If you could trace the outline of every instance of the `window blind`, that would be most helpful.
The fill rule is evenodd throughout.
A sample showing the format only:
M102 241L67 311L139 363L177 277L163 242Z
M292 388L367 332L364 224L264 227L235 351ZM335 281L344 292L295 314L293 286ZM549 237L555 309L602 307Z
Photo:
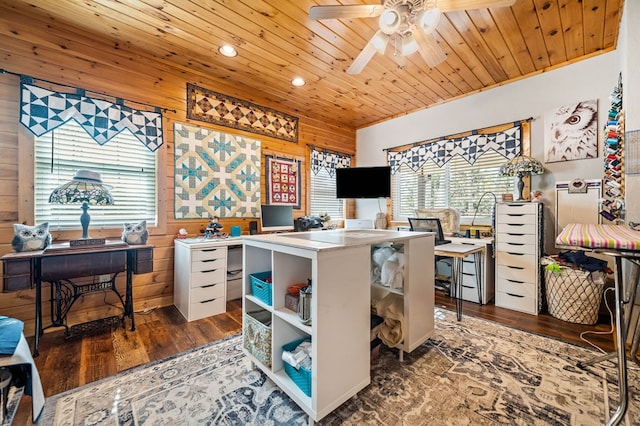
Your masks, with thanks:
M52 204L48 202L49 196L56 187L72 179L76 172L82 168L100 173L104 184L110 185L115 205L107 206L92 206L89 211L91 218L90 229L96 227L121 228L125 222L131 223L146 220L148 226L155 226L157 222L157 155L148 149L141 149L140 142L129 131L124 131L102 146L93 140L78 123L72 120L50 132L35 139L35 174L34 178L35 216L36 223L48 221L51 229L57 230L72 229L80 229L79 217L81 213L80 205L74 204L70 205Z
M344 218L344 201L336 198L336 181L335 174L331 176L326 168L322 168L315 173L310 173L310 215L318 216L322 213L328 213L332 220L340 220Z
M503 193L512 193L514 188L514 178L499 175L499 167L507 161L502 155L495 152L486 152L471 165L464 159L458 156L454 157L441 168L435 165L432 161L428 161L416 171L409 168L406 164L402 164L398 172L392 176L392 188L393 214L394 220L406 221L408 217L415 215L415 208L454 208L460 211L461 216L473 216L476 207L481 196L486 192L492 192L498 196ZM475 223L485 222L491 219L493 203L488 200L479 206Z

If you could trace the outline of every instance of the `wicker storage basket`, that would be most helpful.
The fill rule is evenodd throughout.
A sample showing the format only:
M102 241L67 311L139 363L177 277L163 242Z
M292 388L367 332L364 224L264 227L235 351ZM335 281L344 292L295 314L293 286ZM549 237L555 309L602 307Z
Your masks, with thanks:
M561 274L545 269L545 281L546 295L549 313L554 317L568 322L593 325L597 321L606 275L603 271L590 272L561 266ZM595 281L593 274L599 275Z

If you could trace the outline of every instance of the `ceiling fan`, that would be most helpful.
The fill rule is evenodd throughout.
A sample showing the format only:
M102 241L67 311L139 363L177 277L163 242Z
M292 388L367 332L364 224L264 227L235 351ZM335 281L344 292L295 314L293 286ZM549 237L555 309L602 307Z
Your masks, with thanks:
M446 12L495 7L505 7L513 5L516 0L383 0L380 5L330 5L312 6L309 11L309 17L314 20L333 19L367 18L378 17L379 29L368 42L347 70L347 74L359 74L376 53L384 54L388 52L393 60L402 68L405 64L406 56L418 52L430 68L435 67L446 59L446 55L430 34L434 31L438 25L442 13Z

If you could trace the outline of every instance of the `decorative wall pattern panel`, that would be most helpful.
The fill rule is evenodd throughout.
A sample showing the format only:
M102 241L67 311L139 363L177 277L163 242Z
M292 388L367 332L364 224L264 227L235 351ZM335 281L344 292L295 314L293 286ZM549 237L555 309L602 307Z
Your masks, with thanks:
M204 218L259 217L261 199L260 184L261 167L260 160L261 141L204 128L178 123L174 123L175 155L175 219Z
M334 176L336 168L346 168L351 166L351 156L339 153L322 150L312 147L310 156L311 166L311 171L316 175L322 168L326 169L330 176Z
M71 119L75 119L83 128L98 144L103 145L126 128L151 151L157 150L163 144L162 114L157 107L155 112L151 111L137 110L126 106L118 99L114 102L84 96L84 91L76 88L76 93L62 93L21 82L21 99L20 122L38 137L62 125Z
M203 88L187 82L187 118L195 120L203 121L288 141L298 143L298 118L264 107Z
M428 160L433 161L437 166L441 167L458 154L472 165L483 153L493 150L502 155L507 159L511 159L520 154L521 148L521 123L500 132L481 134L476 133L457 138L448 138L426 143L419 143L407 149L399 151L388 151L388 160L391 167L392 173L396 173L404 162L414 171L419 169Z
M265 156L266 162L266 173L267 203L273 205L291 205L298 209L300 208L300 168L300 162L294 160L279 158L271 156Z

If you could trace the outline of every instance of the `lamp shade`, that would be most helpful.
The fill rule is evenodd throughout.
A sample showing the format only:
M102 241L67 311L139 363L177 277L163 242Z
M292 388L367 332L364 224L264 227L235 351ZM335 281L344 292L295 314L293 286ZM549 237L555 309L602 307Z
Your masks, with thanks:
M519 194L518 201L524 201L523 194L524 185L523 176L543 174L544 168L539 161L531 157L523 155L518 155L500 167L500 174L503 176L517 176L518 178L517 186Z
M50 195L49 200L50 203L66 204L76 204L81 203L83 212L80 218L82 229L82 235L81 239L86 240L90 239L88 232L90 221L90 216L88 213L89 205L113 205L113 198L107 185L103 184L99 173L87 170L79 170L73 178L68 182L55 189ZM101 243L104 243L104 239L101 239Z
M50 194L49 203L68 204L77 204L85 202L90 205L110 205L114 204L113 198L109 190L111 188L104 184L99 173L87 170L79 170L72 179L57 188Z
M422 30L425 34L429 34L433 32L437 27L439 23L441 15L441 10L437 7L431 7L423 10L418 14L416 19L416 23Z
M400 14L397 10L393 9L385 9L379 18L379 27L382 32L389 35L395 33L399 29L402 22L402 18Z
M401 56L407 56L414 53L418 51L419 47L413 35L409 34L402 37L401 52Z
M523 155L518 155L500 167L500 174L503 176L515 176L538 175L544 173L544 167L539 161L531 157Z

